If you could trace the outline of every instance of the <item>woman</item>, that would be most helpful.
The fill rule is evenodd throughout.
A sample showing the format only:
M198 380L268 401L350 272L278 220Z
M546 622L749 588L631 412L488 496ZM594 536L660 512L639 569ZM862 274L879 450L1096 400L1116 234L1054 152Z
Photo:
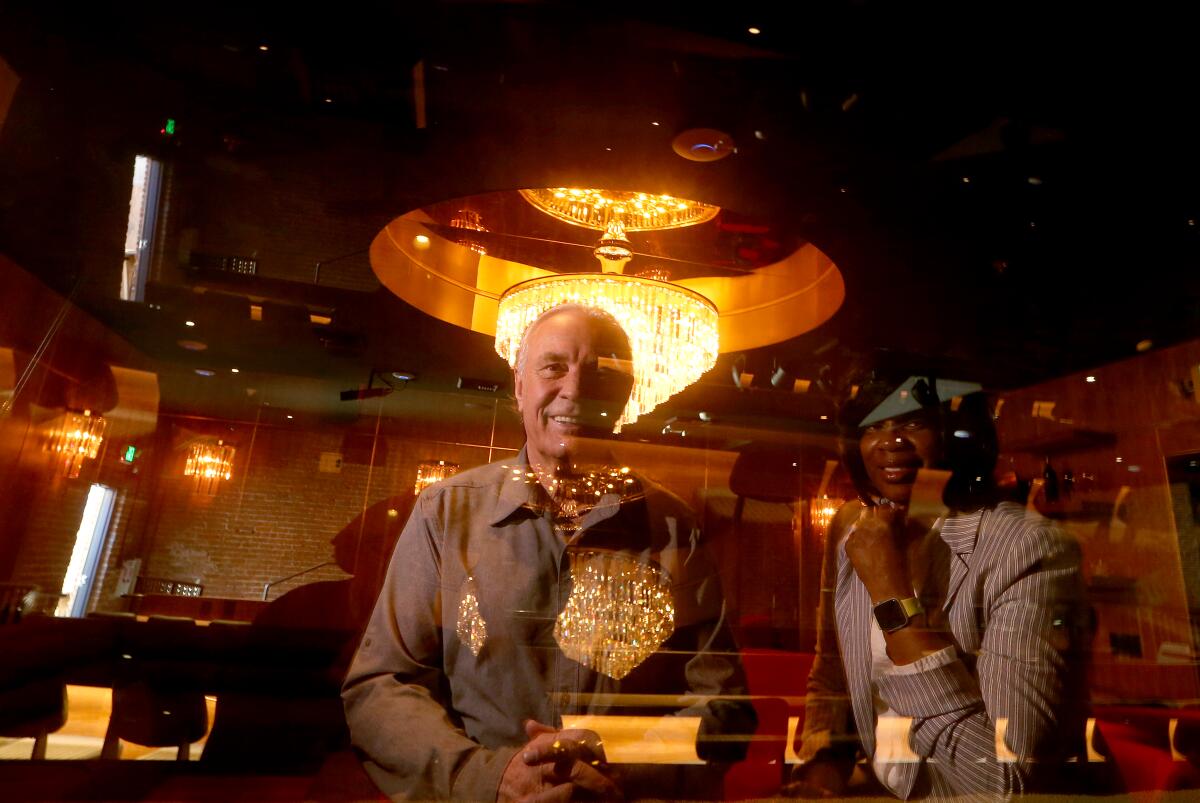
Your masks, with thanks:
M790 790L795 794L842 795L858 748L866 754L871 770L863 783L902 798L972 794L1005 795L1039 785L1082 736L1080 632L1085 624L1077 546L1052 524L1015 503L999 500L992 477L998 449L988 403L979 385L878 368L853 378L838 410L844 438L843 460L861 498L844 506L830 527L821 618L825 630L811 674L798 771Z

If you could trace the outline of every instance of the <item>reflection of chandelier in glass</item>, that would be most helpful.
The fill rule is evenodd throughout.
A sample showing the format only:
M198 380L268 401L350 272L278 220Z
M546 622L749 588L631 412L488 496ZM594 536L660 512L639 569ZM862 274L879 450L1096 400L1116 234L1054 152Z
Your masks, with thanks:
M485 233L489 231L482 223L480 212L468 209L460 209L450 221L450 226L457 229ZM465 233L459 236L460 244L481 255L486 255L487 250L484 244L469 234Z
M442 459L435 462L423 462L418 465L417 474L414 489L414 495L419 494L424 488L454 475L459 469L459 465L454 463L448 463Z
M605 310L623 327L632 347L634 385L630 400L613 429L632 422L696 381L715 364L719 344L717 306L701 294L653 276L624 276L624 266L634 255L625 232L686 227L710 220L720 211L718 207L665 195L592 189L521 189L521 195L542 211L566 222L605 231L593 252L602 266L600 273L557 274L532 279L510 286L498 301L495 350L515 368L516 355L526 328L542 313L559 304L573 303Z
M65 412L60 422L52 431L50 439L49 450L61 456L63 475L68 478L75 478L80 475L83 460L96 458L107 424L102 416L93 416L90 410L85 410L81 413L69 411Z
M223 440L217 440L214 444L212 441L193 444L185 464L184 476L195 477L197 490L202 490L214 495L221 480L231 480L233 459L236 451L235 447L224 444Z
M607 229L613 219L620 221L625 231L642 231L680 228L704 223L714 218L720 211L719 207L666 195L656 195L640 192L569 188L520 189L521 196L544 212L567 223L595 229Z
M513 286L501 296L496 329L496 351L513 366L525 329L546 310L567 302L603 309L615 317L629 338L633 354L634 387L628 403L616 426L633 422L676 393L691 385L715 364L718 351L718 312L712 303L699 294L674 284L641 277L612 274L563 274L529 280Z
M653 563L635 559L623 553L573 550L569 553L572 578L572 591L563 610L556 619L554 635L559 647L567 657L600 673L620 680L655 652L674 630L675 613L669 578L665 570Z

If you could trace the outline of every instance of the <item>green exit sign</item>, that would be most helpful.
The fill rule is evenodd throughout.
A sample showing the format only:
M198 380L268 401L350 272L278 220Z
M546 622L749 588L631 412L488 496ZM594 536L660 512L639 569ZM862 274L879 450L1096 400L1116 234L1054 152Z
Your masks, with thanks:
M139 450L134 445L127 445L124 450L122 462L132 464L136 459Z

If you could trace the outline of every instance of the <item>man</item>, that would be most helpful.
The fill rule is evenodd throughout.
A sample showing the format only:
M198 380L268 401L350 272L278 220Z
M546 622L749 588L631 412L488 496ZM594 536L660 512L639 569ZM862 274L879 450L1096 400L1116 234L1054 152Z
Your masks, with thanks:
M526 435L526 446L516 458L466 471L423 492L396 548L382 592L344 686L343 696L352 738L376 784L393 798L563 799L581 795L607 799L639 791L609 769L595 733L560 730L563 714L604 713L617 692L736 694L743 692L714 569L700 548L689 511L678 499L612 463L605 441L631 392L630 347L624 332L607 313L566 304L542 315L525 333L515 368L515 393ZM703 717L702 734L754 729L742 706L714 701L693 712ZM651 634L650 652L621 633Z
M822 639L811 677L794 794L843 795L857 746L870 762L869 786L903 798L979 795L988 799L1046 785L1081 738L1082 651L1080 632L1085 629L1077 546L1049 522L1011 502L1000 502L991 478L996 458L996 437L987 403L978 385L912 375L902 382L882 371L857 378L838 415L846 434L844 462L862 497L840 510L828 533L834 547L823 584L822 621L838 638Z

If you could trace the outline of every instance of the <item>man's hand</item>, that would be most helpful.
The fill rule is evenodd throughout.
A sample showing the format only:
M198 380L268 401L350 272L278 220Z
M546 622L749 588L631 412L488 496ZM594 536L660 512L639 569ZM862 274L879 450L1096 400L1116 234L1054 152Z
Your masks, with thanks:
M591 731L576 729L560 731L530 719L524 728L530 740L510 761L503 774L497 796L499 801L528 801L532 803L548 803L552 801L568 801L577 797L608 800L620 799L622 795L619 788L609 775L602 746L598 735Z

